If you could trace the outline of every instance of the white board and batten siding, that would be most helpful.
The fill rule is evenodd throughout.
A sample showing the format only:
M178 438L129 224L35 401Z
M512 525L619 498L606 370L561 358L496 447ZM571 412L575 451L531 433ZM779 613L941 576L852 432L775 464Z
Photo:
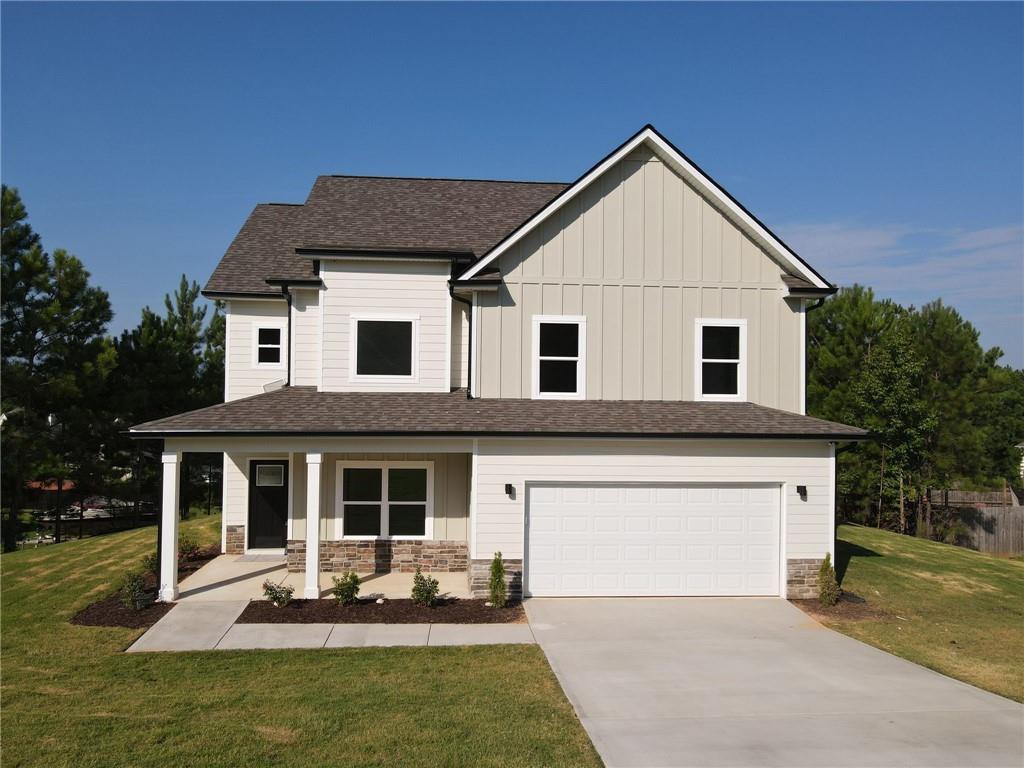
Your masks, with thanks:
M650 487L781 488L783 494L778 502L779 562L795 558L819 558L832 549L833 507L830 446L825 442L770 440L757 441L559 440L480 440L476 459L477 492L473 526L473 558L490 558L498 550L507 558L522 558L526 553L529 488L547 486ZM806 501L799 497L797 485L807 486ZM507 483L515 488L512 498L504 492Z
M449 391L451 363L449 352L452 314L447 284L450 274L449 263L401 261L397 262L346 260L326 260L321 263L320 275L324 283L322 321L322 390L327 391ZM415 380L390 382L352 381L350 374L352 354L351 322L353 315L361 317L378 316L384 319L414 317L417 321Z
M783 270L767 253L648 149L642 147L609 169L607 173L498 259L504 284L496 294L480 293L476 350L481 397L530 398L532 316L539 315L581 315L586 317L586 391L588 399L623 400L694 400L695 319L700 318L744 319L748 330L747 394L749 401L796 412L801 411L800 353L802 342L800 302L786 299L780 276Z

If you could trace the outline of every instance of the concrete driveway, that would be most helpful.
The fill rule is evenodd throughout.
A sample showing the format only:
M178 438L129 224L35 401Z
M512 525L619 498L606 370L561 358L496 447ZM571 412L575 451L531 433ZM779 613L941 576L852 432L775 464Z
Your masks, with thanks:
M1020 768L1024 763L1024 707L913 664L826 629L782 599L533 599L525 605L535 636L607 766L703 766L927 766Z

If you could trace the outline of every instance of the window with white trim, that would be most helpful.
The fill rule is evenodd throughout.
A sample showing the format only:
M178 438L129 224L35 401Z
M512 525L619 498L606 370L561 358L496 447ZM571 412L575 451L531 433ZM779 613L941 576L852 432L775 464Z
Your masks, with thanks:
M696 400L742 401L746 399L746 321L729 319L697 319L696 324L696 339L695 384Z
M533 316L533 398L538 399L585 399L585 368L586 339L585 335L586 321L583 316Z
M284 335L284 326L280 324L268 324L256 323L253 328L253 341L254 345L253 356L254 366L259 367L279 368L284 366L284 351L283 347Z
M433 462L356 462L338 464L338 504L341 515L342 536L353 538L428 538L432 537L433 507L432 500L433 478Z
M363 379L394 380L398 379L413 380L416 374L417 317L353 316L351 326L352 342L351 365L351 379Z

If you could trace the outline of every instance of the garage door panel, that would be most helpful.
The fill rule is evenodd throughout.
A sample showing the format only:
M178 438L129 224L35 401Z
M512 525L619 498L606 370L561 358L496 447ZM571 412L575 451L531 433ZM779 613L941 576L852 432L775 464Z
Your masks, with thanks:
M533 595L774 595L779 593L779 489L747 486L574 486L530 486L528 496L526 593Z

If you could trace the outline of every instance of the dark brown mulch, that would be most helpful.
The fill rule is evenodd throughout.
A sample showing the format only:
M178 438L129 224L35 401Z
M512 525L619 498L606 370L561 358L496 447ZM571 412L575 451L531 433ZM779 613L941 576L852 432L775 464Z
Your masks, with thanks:
M137 610L123 606L119 594L115 594L90 604L78 612L70 619L70 623L83 626L123 627L137 629L151 627L172 608L172 604L152 602L141 610ZM179 579L193 573L219 555L219 547L214 545L201 550L189 560L179 563ZM156 599L157 579L153 573L146 573L147 595L151 601Z
M794 599L790 601L806 613L819 620L836 619L852 619L856 620L884 618L887 614L868 603L865 599L854 593L843 591L839 600L834 606L826 606L816 599Z
M486 606L483 599L452 599L440 600L434 608L419 607L409 599L394 599L378 605L373 599L362 600L347 606L341 606L335 599L296 600L280 608L265 600L251 601L238 619L237 623L391 623L399 624L422 623L508 623L525 621L525 613L520 603L510 604L507 608L498 609Z

